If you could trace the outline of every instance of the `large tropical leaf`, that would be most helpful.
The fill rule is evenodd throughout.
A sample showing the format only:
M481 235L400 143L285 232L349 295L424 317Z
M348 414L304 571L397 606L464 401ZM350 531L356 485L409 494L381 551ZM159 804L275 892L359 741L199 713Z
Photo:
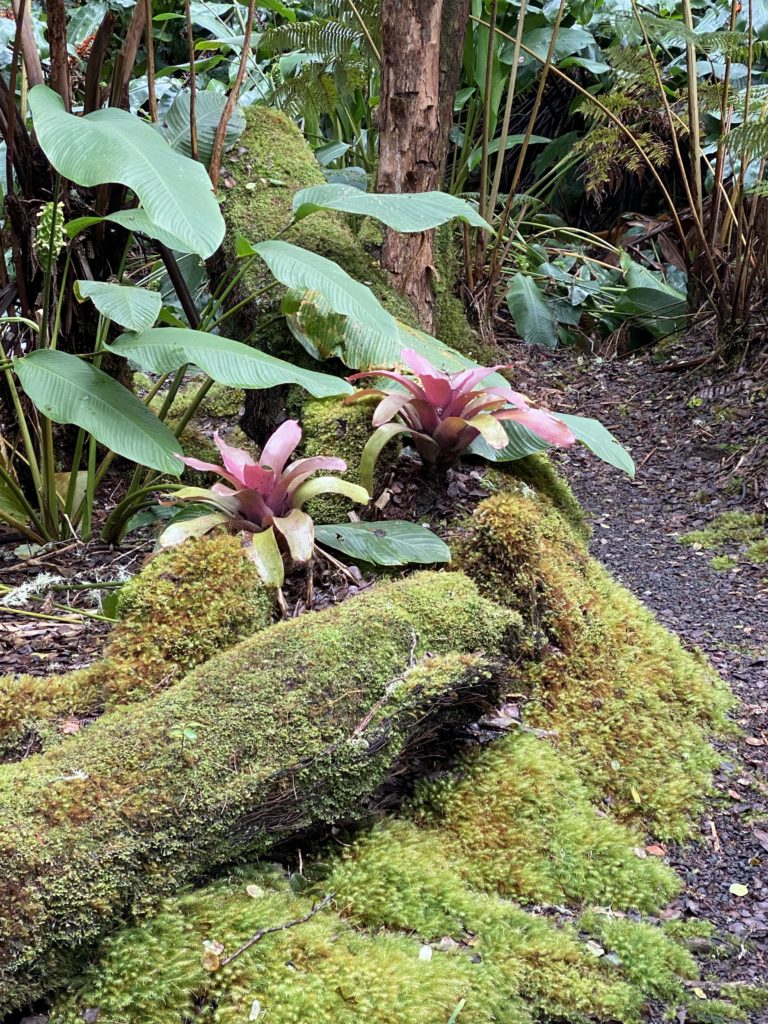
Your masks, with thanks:
M625 472L632 478L635 474L635 466L631 457L605 426L595 419L573 415L556 413L557 417L567 424L576 438L601 460ZM524 426L513 421L504 421L504 428L509 438L509 443L502 449L494 449L481 438L476 439L469 448L470 452L487 460L497 462L515 461L547 450L548 445Z
M375 218L396 231L406 233L423 232L439 226L453 219L461 219L471 226L493 231L491 225L466 201L450 194L436 191L416 193L384 194L365 193L351 186L331 183L307 187L297 192L293 200L294 217L299 220L318 210L333 210Z
M604 425L597 420L592 418L557 413L558 417L565 422L579 441L592 451L601 460L625 472L631 477L635 477L635 463L629 454Z
M112 107L97 110L83 117L68 114L58 93L40 84L30 91L29 102L38 141L54 168L66 178L84 187L116 182L125 185L135 193L150 220L184 243L184 250L197 253L204 258L212 256L224 237L224 222L204 166L174 151L151 125L125 111Z
M413 522L392 520L371 523L361 522L316 526L315 539L319 544L339 550L351 558L379 565L429 564L451 561L450 549L442 540L428 529Z
M151 327L159 315L162 305L161 293L134 286L119 285L115 283L80 280L75 282L75 292L80 299L90 298L101 314L121 326L131 331L142 331Z
M283 306L289 327L296 338L313 357L318 359L339 358L349 367L359 370L401 367L400 357L404 348L414 349L441 370L451 373L478 366L476 362L464 356L427 333L395 320L396 333L394 337L383 333L351 317L345 319L335 315L321 295L315 292L307 292L300 296L289 294ZM498 374L490 374L484 383L505 386L509 383Z
M557 323L541 291L531 277L521 272L513 277L506 296L507 305L514 321L517 332L523 340L530 344L551 348L557 348Z
M189 328L152 328L140 334L123 334L107 347L114 353L129 359L146 370L157 373L173 372L184 364L194 364L217 382L234 387L250 389L261 389L283 384L295 384L302 387L315 397L321 398L351 393L353 389L346 381L336 377L299 367L234 340L190 329Z
M198 91L196 95L195 116L199 159L207 166L210 162L215 138L222 112L226 103L226 94L207 91ZM190 125L191 94L189 90L184 90L176 97L165 118L165 127L163 133L166 140L172 148L188 157L192 156ZM225 138L225 147L233 146L245 129L245 119L239 107L235 107L226 129Z
M333 312L350 317L394 339L398 336L394 318L382 306L368 287L356 281L340 267L332 261L294 245L273 239L250 247L250 251L260 256L266 263L273 275L288 288L300 291L312 290L319 293ZM240 240L239 253L245 253L248 243Z
M108 375L87 362L67 353L49 349L36 351L14 361L14 368L27 396L44 415L55 422L75 424L87 431L107 448L136 463L178 477L184 467L175 454L181 454L181 448L175 436L137 397Z

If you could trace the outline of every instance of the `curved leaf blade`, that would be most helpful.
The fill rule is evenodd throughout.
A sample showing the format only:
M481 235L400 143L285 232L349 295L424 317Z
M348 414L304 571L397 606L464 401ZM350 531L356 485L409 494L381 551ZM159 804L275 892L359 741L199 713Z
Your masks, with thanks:
M160 293L143 288L107 282L79 280L74 283L77 298L84 299L90 298L97 310L108 319L131 331L140 332L152 327L162 307L162 299Z
M129 359L146 370L157 373L173 372L186 363L194 364L214 380L227 386L249 389L262 389L284 384L297 384L317 398L353 393L353 388L346 381L327 374L304 369L234 340L190 329L170 327L166 328L152 328L139 334L123 334L106 347L114 353Z
M627 473L632 479L635 475L635 464L630 455L605 426L596 419L558 413L558 418L565 422L579 441L603 461Z
M305 188L295 194L293 202L294 217L299 220L319 210L331 210L373 218L380 221L392 229L402 233L418 233L432 229L455 219L461 220L473 227L493 232L493 228L467 201L447 193L436 191L413 193L385 194L366 193L350 185L329 183Z
M533 280L525 273L517 273L513 278L506 296L507 304L520 337L527 343L553 349L557 347L558 341L556 321L541 291Z
M278 281L290 288L303 292L308 290L318 292L333 312L345 315L381 332L394 340L397 335L395 320L382 306L369 288L355 280L334 262L292 244L276 240L259 243L251 249L262 258Z
M135 193L151 221L184 242L186 250L207 258L217 250L224 236L224 223L205 168L171 149L156 129L127 112L113 107L97 110L83 117L69 114L57 93L42 84L29 91L29 102L37 139L54 168L66 178L79 185L90 187L113 182L123 184Z
M137 464L155 469L165 474L180 476L184 466L178 457L182 452L179 442L170 430L133 394L107 374L75 356L56 350L37 350L13 362L14 369L28 397L43 414L55 422L75 424L88 432L107 448Z
M222 93L198 90L196 94L195 115L199 159L207 166L210 162L217 130L226 101L226 95ZM190 122L191 93L186 89L178 94L167 113L163 133L166 140L173 149L187 157L192 157ZM232 147L245 129L245 119L240 108L236 106L227 125L224 142L225 148Z
M349 557L373 564L395 566L413 563L420 564L447 563L451 558L450 549L440 538L425 527L406 521L391 520L371 523L359 522L320 526L316 527L316 542L340 551Z

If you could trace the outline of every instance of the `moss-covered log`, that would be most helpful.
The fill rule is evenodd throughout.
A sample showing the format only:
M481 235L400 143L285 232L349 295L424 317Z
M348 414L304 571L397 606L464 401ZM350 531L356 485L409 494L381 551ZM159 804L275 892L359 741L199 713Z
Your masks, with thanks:
M0 769L0 855L5 881L0 897L0 1006L10 1010L61 982L79 944L95 938L128 910L148 907L157 897L242 854L259 853L293 833L355 813L404 755L437 727L472 720L484 700L495 697L497 686L486 658L500 656L511 647L520 617L480 597L473 583L458 573L421 573L399 582L383 585L336 608L277 625L195 669L177 685L138 705L119 708L52 751Z

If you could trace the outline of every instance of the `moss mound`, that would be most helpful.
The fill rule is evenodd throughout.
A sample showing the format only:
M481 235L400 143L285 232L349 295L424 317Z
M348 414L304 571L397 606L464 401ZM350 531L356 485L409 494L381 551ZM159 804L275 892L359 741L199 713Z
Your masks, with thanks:
M140 699L172 684L188 671L239 640L271 624L274 594L261 583L254 565L245 556L237 537L220 536L194 540L154 557L141 572L121 589L119 599L120 622L114 627L102 658L87 668L58 676L0 677L0 753L8 757L16 750L50 745L62 738L62 719L91 716L120 703Z
M509 493L495 496L479 505L459 550L459 562L485 594L522 614L533 655L520 672L520 689L530 694L524 708L527 723L557 733L558 747L576 764L591 793L619 820L640 820L659 836L682 838L689 833L691 815L696 815L719 759L708 742L710 735L730 731L726 715L733 702L730 693L702 657L685 652L678 640L661 627L642 604L617 583L587 554L582 542L550 505L531 495Z
M309 869L308 895L291 893L287 876L253 865L198 891L166 902L157 916L106 940L99 960L55 1008L51 1024L75 1024L89 1007L99 1007L102 1024L181 1024L197 1015L223 1024L261 1017L282 1024L362 1024L445 1024L452 1016L478 1024L524 1024L553 1017L569 1021L640 1021L647 999L664 999L680 1007L690 1002L683 981L698 977L691 955L659 927L617 913L634 889L652 912L678 887L672 871L632 853L638 836L596 814L573 770L543 739L518 734L469 756L446 780L424 784L404 819L384 822L339 854ZM290 928L268 934L228 965L207 971L203 956L214 949L219 963L259 931L303 918L324 894L335 893L332 908ZM535 901L548 894L576 907L523 910L505 898L512 893ZM592 910L590 903L603 907L615 901L613 911ZM727 1004L728 1015L741 1016L736 1005ZM496 840L503 835L507 856ZM533 807L545 809L543 822Z

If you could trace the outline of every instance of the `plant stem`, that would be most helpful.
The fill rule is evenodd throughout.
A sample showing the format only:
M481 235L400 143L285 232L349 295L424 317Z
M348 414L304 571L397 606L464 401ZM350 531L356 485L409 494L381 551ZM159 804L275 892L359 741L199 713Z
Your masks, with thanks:
M520 60L520 51L527 8L527 0L521 0L518 18L509 84L508 85L506 101L492 187L488 207L491 215L493 217L499 192L502 172L506 151L506 144L508 136L513 104L515 96L517 74Z

